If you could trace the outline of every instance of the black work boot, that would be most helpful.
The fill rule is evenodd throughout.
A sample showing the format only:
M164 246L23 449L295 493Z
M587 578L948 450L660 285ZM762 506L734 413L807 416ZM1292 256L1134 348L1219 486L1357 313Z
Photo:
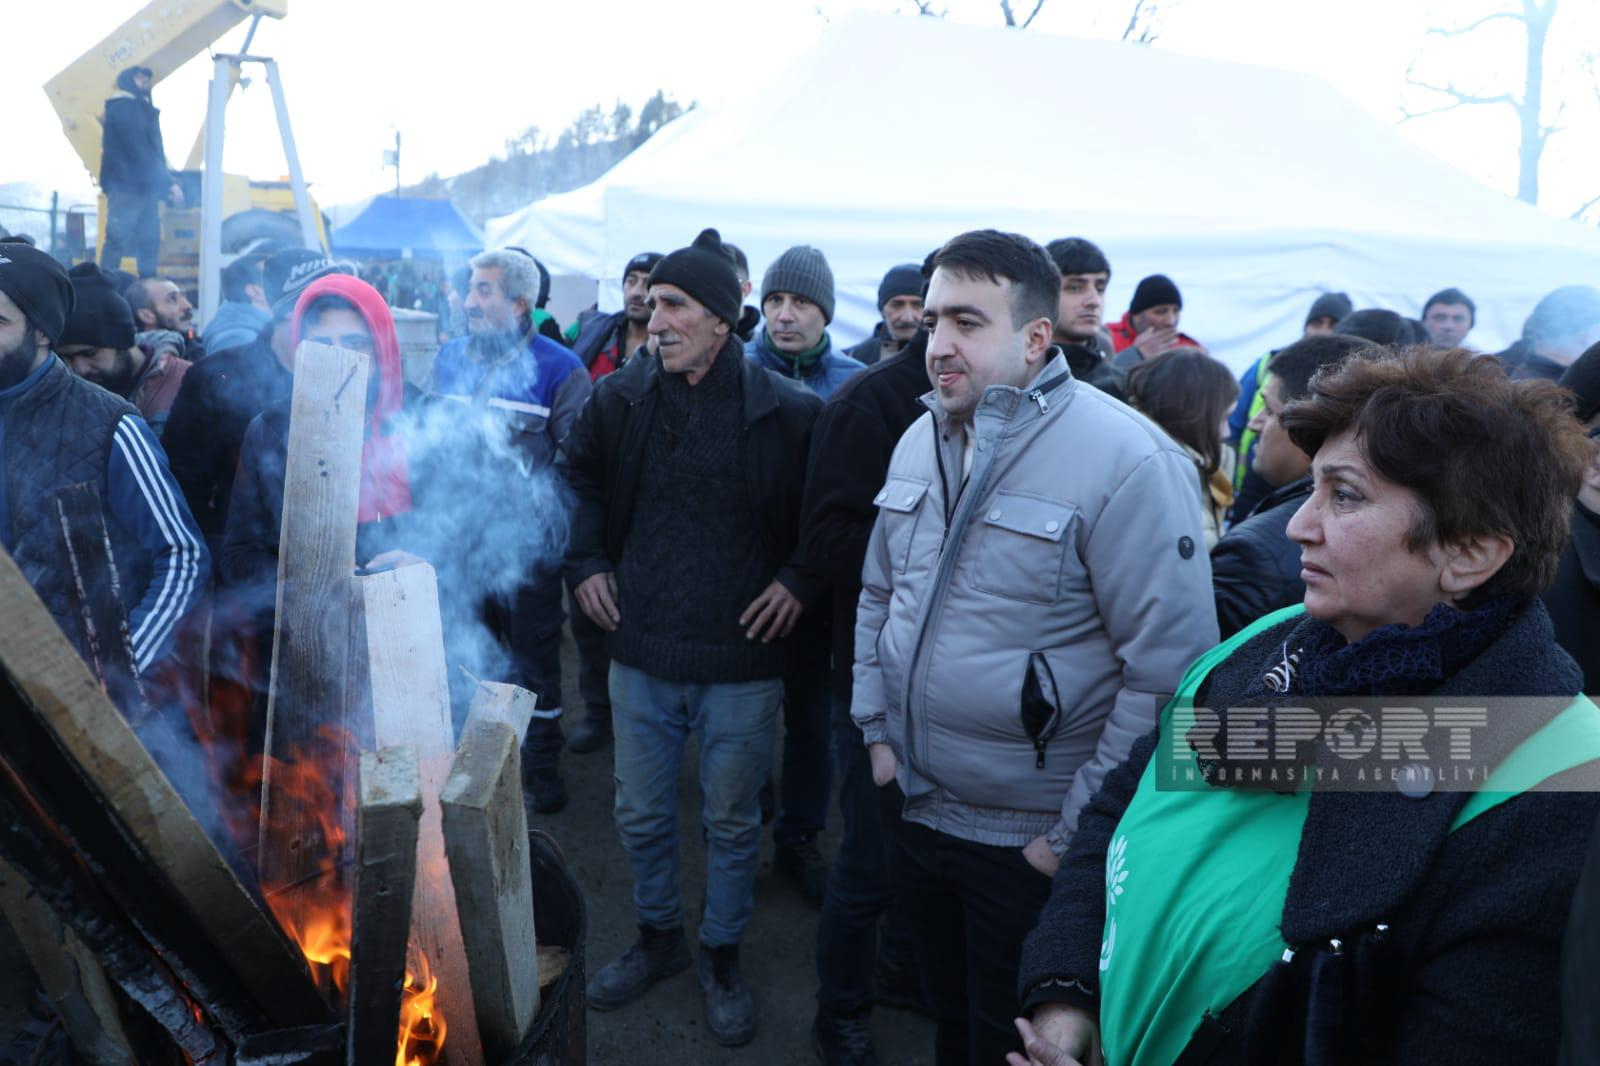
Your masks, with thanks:
M586 991L588 1005L597 1010L612 1010L637 1000L656 982L686 970L691 962L681 928L659 929L640 924L640 938L619 957L598 971L589 981Z
M743 983L740 970L738 945L715 947L702 945L698 956L697 973L703 995L706 1024L714 1039L723 1046L734 1047L745 1045L753 1039L755 1028L755 1008L753 1000Z
M552 814L563 810L568 805L568 797L559 769L559 755L563 742L559 718L544 718L534 717L531 721L521 752L523 782L525 794L533 810L541 814Z
M870 1008L854 1013L840 1013L823 1008L818 1011L811 1030L811 1043L818 1060L826 1066L877 1066L878 1061L872 1039L870 1027Z
M774 864L779 874L801 893L812 906L820 908L824 899L828 873L828 867L813 839L808 838L777 846L774 855Z
M584 716L575 727L567 741L567 748L575 754L586 754L600 751L611 743L613 735L610 707L590 707Z

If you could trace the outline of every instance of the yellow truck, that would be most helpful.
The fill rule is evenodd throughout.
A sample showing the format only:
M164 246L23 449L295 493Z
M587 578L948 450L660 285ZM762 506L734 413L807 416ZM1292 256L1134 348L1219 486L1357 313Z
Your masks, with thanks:
M215 307L216 277L223 264L255 238L267 236L326 247L326 226L302 179L275 61L249 54L249 46L261 17L280 19L288 15L288 0L153 0L44 86L71 144L96 182L100 173L103 107L123 69L148 67L156 84L247 19L252 23L239 54L216 54L206 122L179 178L187 199L183 207L162 206L160 271L185 286L196 285L200 290L202 316ZM220 173L223 114L244 63L265 64L290 173L287 180L256 180ZM106 203L100 196L95 256L104 244Z

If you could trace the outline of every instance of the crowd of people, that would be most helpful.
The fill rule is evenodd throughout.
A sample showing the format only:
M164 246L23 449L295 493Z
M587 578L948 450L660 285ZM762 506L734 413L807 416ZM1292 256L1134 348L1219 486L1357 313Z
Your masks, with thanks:
M684 247L628 260L618 312L586 311L563 332L549 312L549 273L518 247L479 254L440 302L442 345L425 388L405 381L386 287L313 249L287 248L227 268L222 307L200 333L179 287L0 243L0 539L70 639L84 646L43 501L84 480L99 486L138 664L172 700L231 693L263 713L272 645L291 391L301 342L337 345L371 357L357 527L357 565L437 568L448 658L481 676L520 683L539 697L522 755L529 805L548 814L567 805L560 755L613 752L616 829L631 867L637 940L590 976L588 1006L615 1011L693 966L710 1035L730 1047L752 1040L759 1011L739 962L767 820L778 873L819 910L812 1047L824 1064L876 1063L869 1018L876 1003L912 1007L934 1019L937 1063L1556 1061L1558 1045L1597 1052L1595 1017L1559 991L1591 993L1600 957L1595 914L1600 710L1579 694L1600 689L1600 291L1575 285L1541 299L1506 352L1473 351L1474 300L1451 287L1426 300L1420 320L1324 292L1309 305L1303 331L1235 376L1182 329L1183 295L1167 275L1142 278L1121 318L1106 322L1110 260L1091 240L971 231L884 273L873 335L846 350L832 338L836 280L824 251L801 243L774 258L755 285L745 254L709 228ZM1308 702L1489 699L1497 716L1473 757L1490 777L1474 789L1255 787L1231 740L1259 733L1286 774L1336 757L1293 730ZM691 953L676 819L679 772L691 738L697 751L707 885ZM559 645L568 623L578 650L582 718L564 731ZM843 835L831 863L819 844L835 792ZM1174 758L1199 767L1199 786L1161 787ZM451 668L457 722L470 692Z

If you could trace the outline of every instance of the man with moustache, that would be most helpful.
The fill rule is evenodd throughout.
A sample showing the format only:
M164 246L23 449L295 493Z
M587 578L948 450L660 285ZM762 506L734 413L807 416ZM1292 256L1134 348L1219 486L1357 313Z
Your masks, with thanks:
M202 593L209 573L209 556L158 443L140 414L126 401L73 375L53 351L75 307L74 287L65 270L50 256L26 245L0 244L0 542L71 642L83 654L86 640L82 619L76 610L50 498L59 490L86 482L97 487L128 621L135 670L143 677L169 653L174 630Z
M205 347L194 330L194 308L177 284L169 279L158 277L143 277L130 284L122 294L133 311L136 329L140 332L159 330L173 331L183 337L185 345L182 355L191 363L199 361L206 353Z
M570 350L540 333L533 317L542 282L534 258L516 249L489 250L474 258L465 307L469 335L451 341L437 354L432 391L446 400L462 404L505 433L527 478L550 471L592 387L584 366ZM523 684L537 695L537 705L524 748L524 771L534 810L552 814L567 806L567 794L559 773L561 701L560 632L564 617L558 559L528 559L529 575L508 604L495 599L484 606L485 621L514 657Z
M644 252L636 255L626 264L623 277L623 310L607 315L587 311L577 325L571 347L587 369L594 382L620 368L649 340L647 327L650 315L647 299L647 284L649 273L662 257L660 253Z
M191 364L180 356L185 346L182 336L172 331L156 329L134 334L132 310L114 289L112 279L97 264L87 260L68 271L75 293L75 305L55 350L74 373L133 403L158 439L163 436L168 416Z
M890 462L867 552L857 616L852 717L862 732L877 785L896 783L906 798L894 832L917 956L937 1027L938 1062L996 1063L1022 1048L1012 1024L1022 943L1041 909L1083 809L1105 776L1154 725L1159 705L1194 658L1217 642L1217 627L1198 511L1171 502L1194 497L1194 466L1185 453L1148 419L1074 378L1052 341L1061 290L1061 275L1046 251L1026 237L986 230L956 236L936 254L924 309L931 409L902 436Z
M580 606L610 637L617 828L632 868L638 941L593 975L586 990L589 1007L609 1011L633 1002L658 981L688 968L677 832L677 786L684 749L691 734L698 742L708 872L699 935L698 973L709 1031L724 1046L748 1044L755 1031L755 1004L741 977L738 948L751 915L761 836L759 791L769 772L782 690L786 642L810 590L790 561L796 550L806 458L819 399L745 359L736 331L745 319L738 276L717 232L709 229L656 265L649 278L650 330L659 357L634 360L600 382L569 437L565 473L577 500L566 572Z
M883 277L878 290L877 302L882 318L867 339L847 350L844 354L870 366L902 350L920 328L921 323L923 278L919 264L905 263L892 267Z

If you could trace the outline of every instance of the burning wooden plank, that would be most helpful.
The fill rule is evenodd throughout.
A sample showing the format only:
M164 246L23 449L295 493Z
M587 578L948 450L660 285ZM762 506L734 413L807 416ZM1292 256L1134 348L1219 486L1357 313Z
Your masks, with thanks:
M0 667L12 683L0 686L0 753L16 777L16 803L40 812L74 847L73 865L85 866L187 987L194 990L230 1038L270 1026L284 1027L327 1021L329 1010L311 983L303 960L240 884L218 850L62 634L9 555L0 553ZM81 938L113 969L93 937L70 917Z
M303 1027L279 1031L250 1038L242 1044L234 1061L234 1066L343 1066L344 1033L341 1026L335 1024ZM392 1052L388 1058L367 1060L375 1066L388 1066L393 1061Z
M273 787L274 763L294 763L317 748L329 729L357 739L364 734L351 719L348 692L351 581L353 572L369 359L360 352L302 342L296 358L280 529L276 619L265 737L267 756L262 791L259 867L264 886L299 886L317 877L330 842L322 840L320 812L309 809L304 794ZM356 766L326 768L340 773L330 784L337 795L349 795ZM344 826L344 840L354 826Z
M436 575L431 565L415 564L355 578L365 625L367 659L370 672L374 738L377 747L412 746L417 753L423 812L419 832L418 871L412 918L412 944L425 957L438 984L439 1013L449 1026L442 1059L449 1066L481 1066L484 1060L473 1004L467 963L446 854L438 799L449 773L454 745Z
M356 871L353 912L352 960L347 1019L347 1061L350 1066L393 1062L397 1042L416 874L418 827L422 806L416 752L410 748L389 748L361 755Z
M61 529L65 568L72 578L69 587L83 622L87 661L111 699L137 729L150 712L135 663L128 620L98 490L91 481L58 490L49 500Z
M8 865L0 861L0 907L57 1014L73 1050L91 1066L138 1066L103 969L42 899L33 892L22 877Z
M539 1010L539 980L527 829L520 770L519 739L513 727L503 722L480 721L469 724L440 797L446 846L466 950L479 1029L490 1057L506 1056L518 1046Z

